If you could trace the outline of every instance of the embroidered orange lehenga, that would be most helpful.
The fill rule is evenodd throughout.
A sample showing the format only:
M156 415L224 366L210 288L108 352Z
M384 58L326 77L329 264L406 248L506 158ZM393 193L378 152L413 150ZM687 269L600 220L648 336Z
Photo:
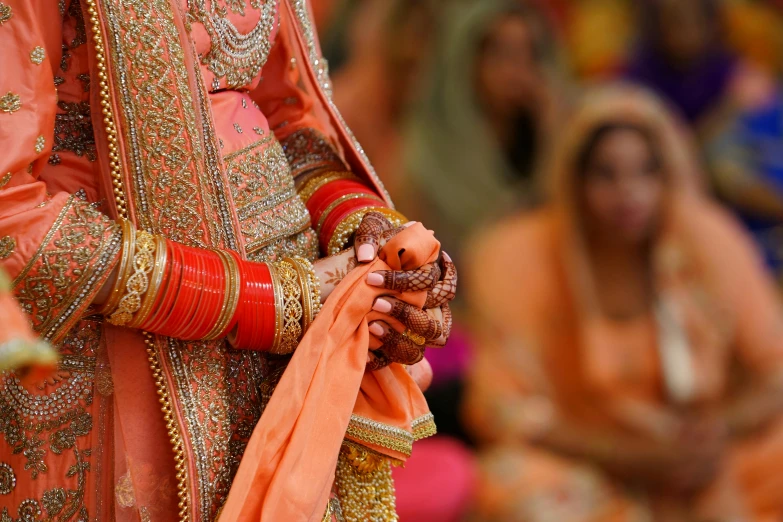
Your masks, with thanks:
M326 63L321 57L306 0L62 0L55 2L8 0L0 4L0 145L0 263L13 280L13 291L40 336L58 347L61 359L56 375L32 386L24 384L12 373L3 374L0 386L0 520L213 520L218 517L250 436L288 359L229 348L224 340L183 341L110 325L90 305L115 268L122 266L128 233L120 218L162 239L197 248L236 252L238 259L272 263L296 256L310 260L338 247L360 217L373 209L395 215L387 194L332 102ZM353 440L394 440L408 451L413 434L372 421ZM431 432L431 415L417 421L419 433Z

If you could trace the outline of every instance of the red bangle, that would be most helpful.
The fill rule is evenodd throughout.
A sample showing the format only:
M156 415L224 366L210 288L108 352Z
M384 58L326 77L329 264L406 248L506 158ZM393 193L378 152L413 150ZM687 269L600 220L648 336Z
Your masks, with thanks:
M259 289L261 300L258 312L259 319L262 324L262 334L259 341L259 346L265 349L270 349L274 341L275 331L276 311L271 273L268 266L264 264L257 269L260 283Z
M193 248L187 247L185 254L186 277L183 281L182 289L178 298L182 305L181 311L176 317L175 321L177 327L171 336L182 340L187 333L192 321L194 315L198 307L201 295L202 281L202 261L199 250Z
M368 187L357 181L352 179L339 179L330 182L320 187L311 195L307 201L308 210L315 209L325 201L336 199L335 194L339 192L343 193L366 192L373 193Z
M164 335L171 336L180 328L184 320L183 316L186 312L186 308L190 306L190 302L193 276L196 269L189 248L184 245L179 244L178 248L180 259L182 265L180 282L176 297L176 301L160 328L160 333Z
M249 324L251 318L249 311L252 306L249 302L251 290L253 284L252 275L249 270L249 262L240 260L239 265L240 277L242 281L242 285L240 288L240 299L236 315L237 321L237 328L232 337L229 338L229 342L236 348L243 348L249 346L249 341L248 336L254 325Z
M213 329L220 318L226 293L226 280L228 277L225 266L219 255L215 252L210 252L212 261L212 266L213 282L210 291L212 297L210 305L203 317L203 332L198 338L203 338Z
M266 264L241 261L239 264L242 282L239 305L237 314L237 328L233 337L230 341L235 348L263 350L271 347L274 337L275 312L273 291L270 271Z
M184 267L182 261L181 245L170 241L168 245L169 251L169 262L171 263L170 280L167 290L167 296L159 311L154 314L154 318L149 320L149 324L146 329L149 331L166 335L164 325L168 324L170 318L176 307L177 302L184 275Z
M236 284L235 291L240 293L237 299L241 299L241 291L244 279L242 279L241 266L243 262L237 253L231 251L227 251L227 254L231 256L234 260L237 268L237 272L236 276L238 279L235 284ZM236 325L238 320L239 304L232 317L223 332L221 332L219 338L225 338L229 332L231 332Z
M328 250L328 245L339 224L352 213L363 208L380 207L385 207L385 205L373 199L358 198L343 202L334 209L326 218L319 232L319 242L322 252L326 253Z
M208 334L214 326L218 318L220 310L217 305L222 304L222 297L224 290L224 281L225 274L223 265L220 261L218 254L211 251L205 251L201 253L203 266L202 277L202 286L200 294L199 303L189 328L190 333L186 332L187 338L192 339L201 339Z
M343 186L333 190L330 186L331 183L318 191L309 199L307 206L308 210L311 214L312 223L318 223L323 213L327 211L332 204L343 196L347 196L352 194L363 195L370 197L378 197L370 189L356 182L343 180L335 183Z

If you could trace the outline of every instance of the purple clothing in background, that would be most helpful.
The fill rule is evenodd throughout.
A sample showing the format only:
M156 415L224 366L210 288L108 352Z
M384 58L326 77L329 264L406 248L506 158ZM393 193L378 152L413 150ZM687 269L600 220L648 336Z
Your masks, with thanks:
M643 46L634 56L628 65L625 75L625 79L651 89L678 107L686 119L692 123L716 106L721 100L732 78L736 64L735 59L727 52L716 50L703 57L686 69L678 69L668 63L662 55L649 46Z
M426 351L426 357L433 369L433 387L442 383L457 380L461 380L464 376L471 359L471 351L472 343L467 331L455 324L452 329L449 339L446 346L439 349L431 348Z

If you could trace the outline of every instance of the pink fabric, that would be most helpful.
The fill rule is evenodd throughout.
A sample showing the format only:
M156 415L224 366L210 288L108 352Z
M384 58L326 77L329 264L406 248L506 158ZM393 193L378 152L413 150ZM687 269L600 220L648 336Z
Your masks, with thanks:
M475 458L471 451L463 444L446 436L438 436L417 442L414 446L414 457L409 460L404 467L394 468L393 474L397 496L397 509L401 522L456 522L462 519L473 500L477 476Z

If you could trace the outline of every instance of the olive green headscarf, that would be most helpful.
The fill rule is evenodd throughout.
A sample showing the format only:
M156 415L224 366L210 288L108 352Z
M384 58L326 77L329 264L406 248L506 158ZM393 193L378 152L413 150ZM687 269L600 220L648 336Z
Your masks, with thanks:
M491 132L479 105L475 88L475 68L480 46L492 23L504 14L519 11L519 1L480 0L472 2L452 2L440 21L441 27L425 95L412 113L406 130L405 153L406 168L405 193L397 196L398 207L411 219L420 220L436 231L446 250L456 255L467 236L478 226L509 211L523 200L526 191Z

